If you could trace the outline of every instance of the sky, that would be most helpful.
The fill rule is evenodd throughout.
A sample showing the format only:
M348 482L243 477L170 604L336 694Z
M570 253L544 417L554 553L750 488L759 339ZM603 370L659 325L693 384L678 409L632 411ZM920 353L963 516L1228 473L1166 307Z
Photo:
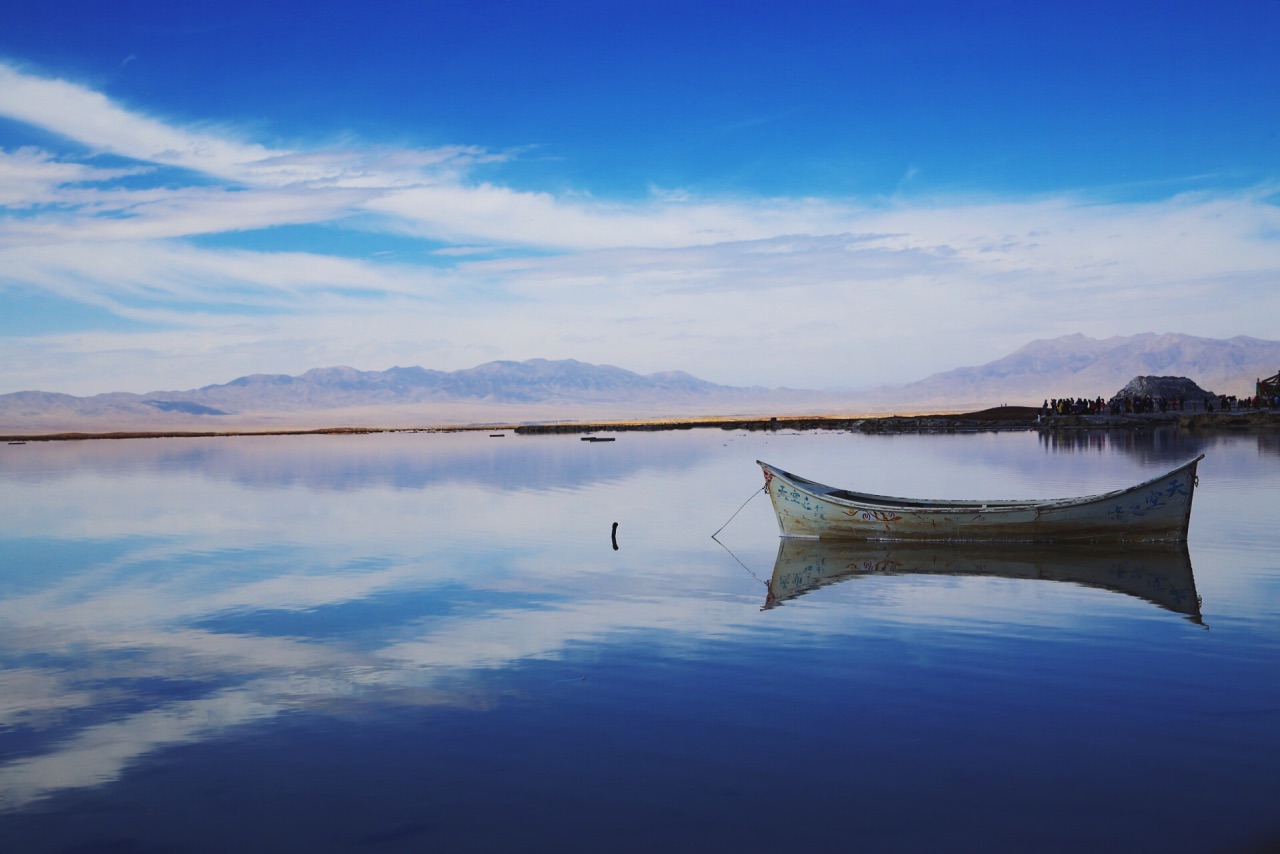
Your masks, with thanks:
M190 389L254 373L298 374L316 366L465 368L497 359L569 358L646 373L678 369L726 385L864 389L994 360L1033 340L1080 332L1098 338L1147 332L1280 339L1280 1L1113 3L611 0L170 3L8 0L0 36L0 393L35 389L76 394Z

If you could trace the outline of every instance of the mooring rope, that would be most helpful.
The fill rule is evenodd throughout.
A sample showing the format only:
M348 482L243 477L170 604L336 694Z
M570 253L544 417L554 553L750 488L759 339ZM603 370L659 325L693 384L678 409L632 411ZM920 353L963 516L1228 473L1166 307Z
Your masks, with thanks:
M723 531L746 506L752 500L760 493L766 491L766 486L762 487L754 491L751 495L738 509L716 532L712 534L712 539L716 539L718 534Z
M740 566L754 579L764 585L767 590L769 583L762 579L749 567L726 545L717 539L716 541L730 556Z

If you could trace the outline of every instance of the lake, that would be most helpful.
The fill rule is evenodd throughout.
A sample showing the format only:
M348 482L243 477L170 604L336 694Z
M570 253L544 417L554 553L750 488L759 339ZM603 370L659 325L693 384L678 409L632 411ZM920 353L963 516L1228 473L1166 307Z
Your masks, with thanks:
M480 432L59 442L0 446L0 851L993 851L1267 851L1280 844L1280 436L1165 432L879 435L701 430L617 434L615 442ZM940 547L782 550L756 458L828 483L879 493L944 498L1037 498L1100 492L1137 482L1203 452L1187 550Z

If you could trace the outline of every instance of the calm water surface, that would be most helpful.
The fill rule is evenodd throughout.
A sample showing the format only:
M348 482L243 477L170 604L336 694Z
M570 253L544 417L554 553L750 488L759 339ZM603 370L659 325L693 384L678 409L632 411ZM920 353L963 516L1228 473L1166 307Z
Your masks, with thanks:
M1085 434L1054 444L1032 433L893 437L700 431L622 435L609 444L562 437L414 434L58 443L0 446L0 851L901 851L924 850L1263 851L1280 843L1280 445L1276 437ZM1140 480L1204 452L1187 551L935 548L782 550L759 476L757 457L810 477L872 492L951 498L1033 498L1098 492Z

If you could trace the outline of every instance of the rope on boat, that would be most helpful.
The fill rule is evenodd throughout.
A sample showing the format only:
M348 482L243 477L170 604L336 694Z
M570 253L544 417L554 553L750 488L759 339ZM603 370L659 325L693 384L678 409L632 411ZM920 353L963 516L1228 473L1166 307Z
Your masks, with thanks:
M766 491L767 487L764 486L754 491L751 495L738 509L716 532L712 534L712 539L716 539L718 534L723 531L746 506L752 500L760 493Z
M717 539L716 541L730 556L740 566L754 579L768 588L768 582L763 580L740 559L732 551L727 545Z

